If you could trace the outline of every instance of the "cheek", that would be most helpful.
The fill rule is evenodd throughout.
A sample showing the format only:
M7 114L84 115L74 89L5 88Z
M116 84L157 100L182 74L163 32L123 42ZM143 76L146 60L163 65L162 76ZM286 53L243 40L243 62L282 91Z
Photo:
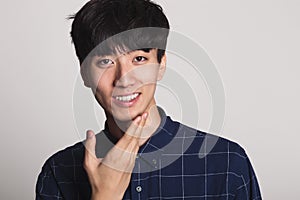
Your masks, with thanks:
M107 84L103 84L100 80L96 89L96 95L95 95L98 102L104 109L108 109L111 105L111 96L112 92L110 91L112 91L108 86Z
M107 95L105 96L112 94L112 90L113 90L111 82L110 84L110 79L107 79L103 77L103 78L100 79L97 83L97 91L101 93L103 95Z
M151 84L144 85L144 89L143 90L144 92L144 96L147 98L152 98L154 95L156 87L156 84L150 83Z
M101 77L99 77L96 79L94 79L95 89L95 90L97 93L98 99L102 100L100 101L106 104L110 104L111 102L111 98L113 90L113 82L111 76L107 73L103 73Z
M134 75L135 77L139 77L138 79L144 84L155 84L157 82L158 70L159 68L157 64L148 64L150 65L145 65L134 69Z
M108 81L106 80L110 77L111 71L112 70L107 69L103 69L96 67L92 67L92 68L89 72L89 76L94 86L98 86L99 84L105 80Z
M103 90L107 90L106 88L112 87L111 86L113 82L112 74L107 70L106 71L100 70L96 71L95 71L92 76L92 81L95 88Z

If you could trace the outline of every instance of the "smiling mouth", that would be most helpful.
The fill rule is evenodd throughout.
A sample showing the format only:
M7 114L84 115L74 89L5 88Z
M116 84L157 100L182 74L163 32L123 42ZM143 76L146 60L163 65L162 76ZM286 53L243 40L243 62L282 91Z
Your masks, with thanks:
M124 102L124 103L128 102L132 102L133 101L139 97L140 93L135 93L128 95L124 95L114 96L113 98L118 101L120 102Z

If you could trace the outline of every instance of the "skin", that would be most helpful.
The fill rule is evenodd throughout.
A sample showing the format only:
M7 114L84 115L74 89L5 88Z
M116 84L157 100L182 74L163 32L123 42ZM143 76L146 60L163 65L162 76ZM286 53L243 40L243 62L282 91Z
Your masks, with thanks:
M132 170L134 166L136 155L140 146L139 143L139 137L141 134L142 130L147 118L147 114L146 113L141 116L137 117L120 140L118 142L108 153L104 159L98 158L96 157L95 152L96 139L95 134L91 131L87 131L87 139L85 144L86 148L85 154L84 167L86 169L92 189L92 200L116 199L122 199L123 196L129 184Z
M92 57L89 66L81 68L81 72L84 83L87 87L91 88L99 104L104 110L106 115L108 127L110 132L118 141L116 145L109 151L105 158L97 158L95 154L96 137L93 131L87 131L86 147L84 167L87 172L92 189L92 199L122 199L127 187L128 187L136 156L140 146L144 144L159 126L161 120L158 111L154 97L156 86L156 82L162 78L165 71L166 56L164 56L159 64L157 60L157 49L153 49L148 52L140 50L133 51L126 53L118 53L118 55L96 56ZM116 100L115 96L138 93L139 96L133 105L122 106Z

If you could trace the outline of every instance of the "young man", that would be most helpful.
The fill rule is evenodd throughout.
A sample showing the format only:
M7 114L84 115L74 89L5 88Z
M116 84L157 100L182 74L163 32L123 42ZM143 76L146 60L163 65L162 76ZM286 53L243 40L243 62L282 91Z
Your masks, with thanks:
M95 135L93 131L87 131L87 137L84 142L80 142L55 154L47 160L38 178L36 189L36 199L185 199L233 199L238 200L261 199L258 183L249 160L243 149L237 144L220 137L210 152L200 158L199 153L200 147L215 137L206 133L193 129L171 119L156 104L154 97L156 82L162 78L166 67L166 59L165 50L169 28L169 23L160 6L148 0L90 0L74 17L71 34L81 66L81 73L85 86L90 87L99 104L104 110L107 119L104 130Z

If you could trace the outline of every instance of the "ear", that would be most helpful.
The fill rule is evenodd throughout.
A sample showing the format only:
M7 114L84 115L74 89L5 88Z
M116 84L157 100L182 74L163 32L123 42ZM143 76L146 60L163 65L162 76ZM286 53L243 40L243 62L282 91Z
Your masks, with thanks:
M160 64L159 70L158 72L157 81L159 81L163 78L166 68L166 53L165 53L162 58Z

